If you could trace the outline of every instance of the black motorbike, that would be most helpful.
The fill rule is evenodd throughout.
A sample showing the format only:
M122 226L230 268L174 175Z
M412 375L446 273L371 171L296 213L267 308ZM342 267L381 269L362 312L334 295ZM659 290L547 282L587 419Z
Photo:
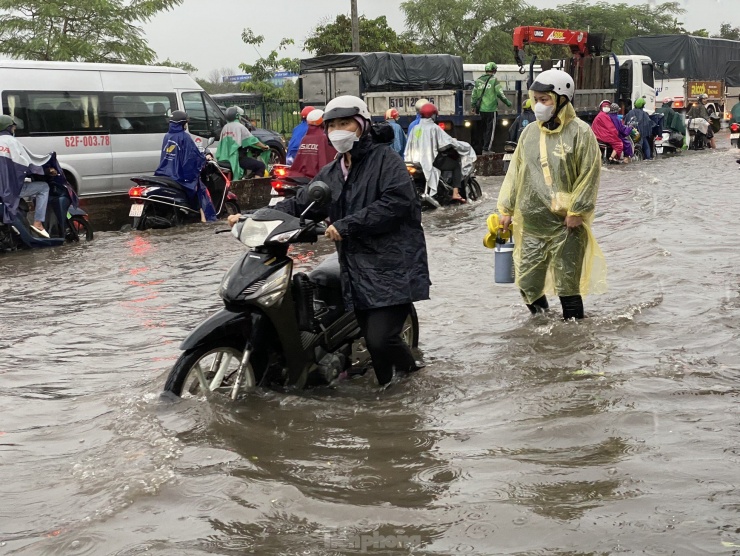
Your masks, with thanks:
M219 290L225 307L200 324L180 346L184 351L168 376L164 390L177 396L206 396L216 393L233 399L256 386L306 387L331 383L343 372L367 366L368 358L355 314L345 310L342 299L338 258L332 256L309 273L293 273L293 260L288 254L289 245L299 243L314 243L324 231L324 225L293 216L267 207L253 213L230 230L249 250L237 260L223 278ZM328 185L316 181L309 189L311 207L329 202L331 195ZM404 326L402 336L411 347L418 345L418 319L413 309Z
M435 167L439 168L441 173L437 187L437 191L434 195L430 195L427 190L427 181L420 163L406 162L407 170L414 184L417 194L422 202L422 209L434 209L458 203L452 199L454 178L455 173L460 166L460 154L451 147L450 149L440 150L434 162ZM468 175L463 175L459 191L461 198L475 202L482 194L480 186L472 170Z
M56 155L52 154L51 160L44 166L45 175L32 175L30 179L46 182L49 187L49 197L44 226L50 238L37 236L32 233L30 215L35 209L23 198L19 199L17 214L11 223L5 224L0 220L0 251L12 251L20 249L58 246L66 242L92 241L94 236L93 229L87 218L87 213L79 207L78 195L67 181L63 172L56 159ZM0 210L4 201L0 198Z
M162 176L141 176L131 178L137 185L128 190L132 204L129 215L132 219L132 230L163 229L201 221L200 210L197 204L197 199L175 180ZM217 162L209 157L200 174L200 178L207 188L217 214L221 217L239 213L240 209L236 195L231 190L231 165L226 161Z

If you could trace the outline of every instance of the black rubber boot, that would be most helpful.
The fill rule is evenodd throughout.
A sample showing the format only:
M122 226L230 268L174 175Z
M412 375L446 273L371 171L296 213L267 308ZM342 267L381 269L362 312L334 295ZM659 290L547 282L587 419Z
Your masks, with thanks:
M549 310L549 305L546 296L542 296L531 304L525 304L530 311L533 316L538 313L542 313Z
M563 311L563 320L578 319L584 319L584 309L582 296L578 295L573 296L560 296L560 299Z

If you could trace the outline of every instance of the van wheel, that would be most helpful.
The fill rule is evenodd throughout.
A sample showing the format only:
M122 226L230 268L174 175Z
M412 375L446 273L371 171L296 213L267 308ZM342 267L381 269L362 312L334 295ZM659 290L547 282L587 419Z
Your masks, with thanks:
M79 195L79 191L78 186L72 174L65 170L63 172L66 180L70 185L75 192Z

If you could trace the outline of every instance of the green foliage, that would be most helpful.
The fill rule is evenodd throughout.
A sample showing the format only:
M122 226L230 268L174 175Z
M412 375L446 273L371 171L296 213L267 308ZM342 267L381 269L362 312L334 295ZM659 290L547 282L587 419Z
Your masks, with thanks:
M708 38L710 37L709 32L704 28L693 31L692 30L689 34L693 36Z
M587 31L605 34L613 52L621 53L625 39L638 35L686 33L677 17L686 12L677 1L664 2L657 5L649 4L633 5L601 1L593 3L575 1L560 5L553 9L540 9L521 0L406 0L400 4L405 14L407 26L418 39L423 51L433 53L450 53L462 56L467 63L482 63L493 61L500 63L514 63L512 33L516 26L542 26ZM569 49L545 45L531 45L527 52L540 58L570 57Z
M730 23L723 22L720 27L720 32L716 35L712 35L713 38L718 38L731 40L740 41L740 28L736 27L733 28Z
M268 81L257 82L253 81L242 83L240 92L255 93L259 93L263 95L264 100L297 101L299 97L297 84L287 79L281 86Z
M267 57L260 56L254 64L240 64L240 68L246 73L252 74L252 82L262 82L269 81L277 71L288 71L297 73L299 70L299 59L295 58L280 57L279 51L284 50L287 46L295 44L293 39L283 38L277 48L271 51ZM264 41L264 36L260 35L255 35L251 29L247 28L242 32L242 40L247 44L256 47L261 45Z
M172 67L181 69L191 74L198 72L198 68L187 62L172 61L168 57L164 62L159 62L155 65L161 66Z
M180 5L183 0L134 0L129 2L122 0L0 0L0 52L11 57L33 60L46 60L153 64L157 55L148 46L142 30L137 24L149 21L157 13Z
M526 6L522 0L407 0L401 3L401 8L405 15L407 27L416 38L422 52L433 53L447 53L462 56L466 62L477 63L492 61L499 63L513 63L512 30L522 22L519 16Z
M360 50L364 52L390 52L407 54L420 52L418 47L408 34L399 35L388 25L386 15L373 19L368 19L364 16L359 16ZM351 17L344 15L338 15L334 21L320 23L306 40L303 48L317 56L352 51L352 26Z

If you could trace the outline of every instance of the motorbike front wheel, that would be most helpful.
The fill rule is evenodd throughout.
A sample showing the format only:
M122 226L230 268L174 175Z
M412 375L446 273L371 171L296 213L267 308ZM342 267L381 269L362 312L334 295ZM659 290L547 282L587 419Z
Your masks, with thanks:
M167 379L164 390L180 397L197 397L204 396L208 390L212 394L220 395L227 399L230 397L232 389L243 354L242 350L232 345L207 345L197 347L182 354L174 366ZM257 384L251 362L249 362L243 374L241 389L247 391L254 388Z

